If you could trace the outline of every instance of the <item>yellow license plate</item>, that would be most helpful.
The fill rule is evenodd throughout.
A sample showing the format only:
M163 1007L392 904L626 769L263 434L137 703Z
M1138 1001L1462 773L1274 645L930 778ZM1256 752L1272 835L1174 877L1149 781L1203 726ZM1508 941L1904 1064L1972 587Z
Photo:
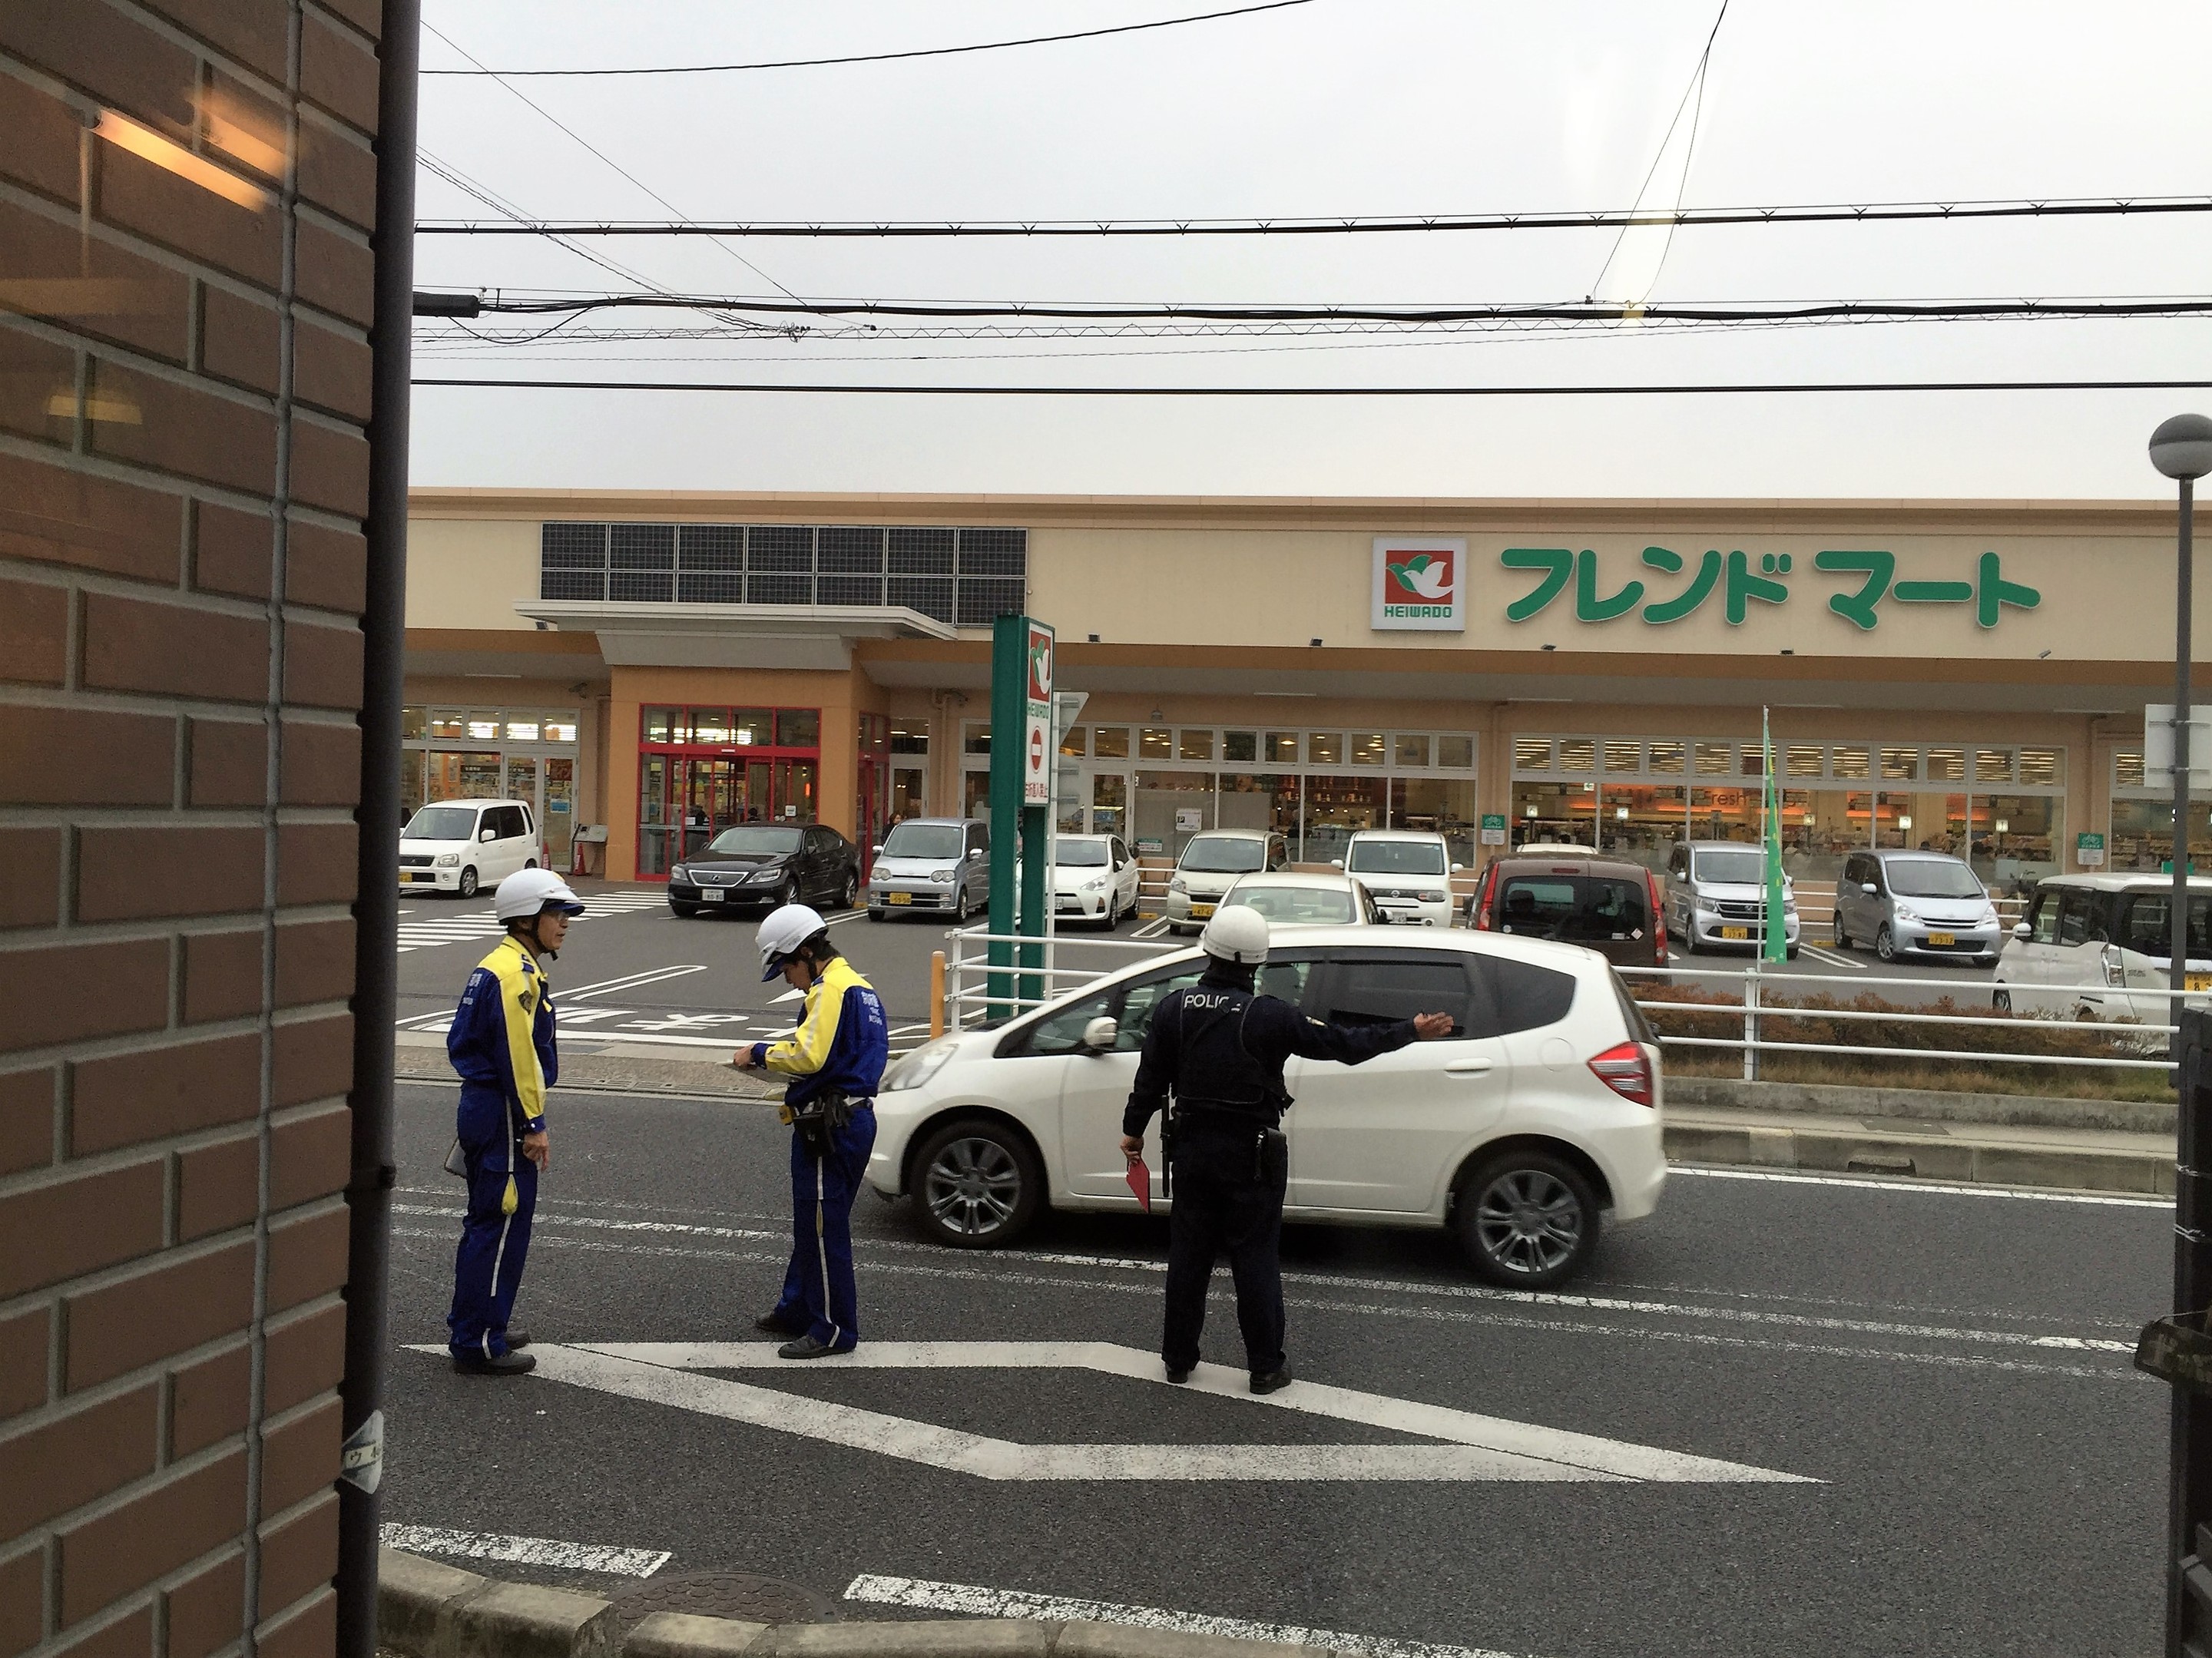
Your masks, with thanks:
M1196 919L1208 919L1215 913L1216 906L1210 903L1194 903L1190 908L1190 914Z
M909 905L912 901L912 894L905 892L894 891L886 894L886 903L892 905Z
M1742 926L1723 926L1721 930L1721 937L1725 940L1747 940L1749 936L1748 928Z
M2192 973L2185 975L2185 985L2186 991L2196 992L2212 990L2212 974L2203 974Z
M1933 946L1950 946L1955 944L1955 936L1949 932L1931 932L1928 937L1928 943Z

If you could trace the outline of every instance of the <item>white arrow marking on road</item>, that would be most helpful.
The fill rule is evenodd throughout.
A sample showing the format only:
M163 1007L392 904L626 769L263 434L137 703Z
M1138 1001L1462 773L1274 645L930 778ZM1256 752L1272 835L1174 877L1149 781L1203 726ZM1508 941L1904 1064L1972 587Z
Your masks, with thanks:
M1364 1658L1512 1658L1497 1651L1367 1637L1296 1625L1267 1624L1163 1609L887 1576L862 1575L848 1586L843 1598L862 1603L939 1610L989 1618L1095 1622L1297 1645L1363 1655Z
M579 1544L534 1537L479 1533L422 1526L386 1523L380 1527L380 1540L386 1546L414 1552L484 1559L643 1577L650 1576L673 1557L667 1552Z
M1250 1395L1243 1371L1201 1363L1187 1386L1192 1391L1445 1441L1442 1445L1023 1444L696 1373L702 1370L778 1368L772 1343L642 1343L571 1346L537 1344L537 1376L996 1480L1261 1479L1401 1481L1649 1481L1698 1483L1817 1483L1804 1477L1309 1382L1273 1396ZM1111 1343L878 1343L815 1363L831 1368L1086 1370L1167 1386L1156 1356Z

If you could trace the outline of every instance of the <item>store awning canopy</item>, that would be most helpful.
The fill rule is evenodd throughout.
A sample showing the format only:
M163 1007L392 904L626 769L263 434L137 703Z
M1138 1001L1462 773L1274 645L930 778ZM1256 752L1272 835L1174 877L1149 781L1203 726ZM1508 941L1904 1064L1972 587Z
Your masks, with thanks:
M860 640L912 639L949 641L957 637L955 627L905 606L844 606L682 603L623 603L592 600L526 600L514 606L520 615L562 631L589 631L597 635L604 659L611 665L836 670L849 668L854 644Z

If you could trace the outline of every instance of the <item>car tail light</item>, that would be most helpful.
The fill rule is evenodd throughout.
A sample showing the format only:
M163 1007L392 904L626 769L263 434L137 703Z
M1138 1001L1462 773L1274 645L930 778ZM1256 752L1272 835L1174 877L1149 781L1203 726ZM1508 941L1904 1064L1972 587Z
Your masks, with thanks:
M1589 1068L1613 1090L1628 1101L1649 1107L1655 1103L1656 1088L1652 1064L1645 1048L1632 1041L1620 1042L1589 1060Z
M1654 936L1657 963L1662 966L1667 965L1669 953L1664 907L1656 875L1647 870L1647 881L1651 914L1653 917Z
M2124 956L2117 946L2108 943L2101 948L2100 959L2106 983L2108 987L2119 987L2124 986L2126 980Z
M1492 930L1493 926L1492 898L1497 881L1498 865L1494 863L1482 873L1473 905L1474 916L1472 926L1476 930Z

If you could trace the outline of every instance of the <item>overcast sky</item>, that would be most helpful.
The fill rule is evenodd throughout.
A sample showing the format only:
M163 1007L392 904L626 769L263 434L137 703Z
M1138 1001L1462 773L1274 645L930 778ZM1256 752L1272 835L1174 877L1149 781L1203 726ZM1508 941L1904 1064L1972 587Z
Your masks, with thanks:
M2201 5L1732 1L1714 45L1686 182L1686 122L1661 151L1716 18L1714 3L1313 0L1285 9L1121 36L922 60L693 76L518 81L512 84L686 216L778 221L1231 217L1623 209L1646 197L1695 206L2212 193L2212 9ZM416 483L693 489L1310 495L2142 497L2163 492L2143 445L2166 413L2212 406L2212 392L1470 399L1040 399L422 389L415 406ZM642 240L587 242L641 282L534 238L421 238L417 287L696 292L897 299L1338 303L1555 301L1651 282L1653 302L2203 295L2209 215L2138 220L1697 228L1638 233L1598 287L1618 232L1591 230L1175 241ZM419 326L416 374L923 384L1553 385L1878 379L2212 378L2212 320L1891 324L1679 336L1629 325L1578 336L799 342L726 333L684 343L560 334L530 347L481 345L441 325ZM802 7L750 0L429 0L425 68L611 66L817 57L959 44L1173 17L1236 0L819 0ZM425 77L420 135L425 154L538 219L677 216L495 81ZM421 216L489 218L490 211L426 170ZM592 329L668 325L672 314L600 313Z

